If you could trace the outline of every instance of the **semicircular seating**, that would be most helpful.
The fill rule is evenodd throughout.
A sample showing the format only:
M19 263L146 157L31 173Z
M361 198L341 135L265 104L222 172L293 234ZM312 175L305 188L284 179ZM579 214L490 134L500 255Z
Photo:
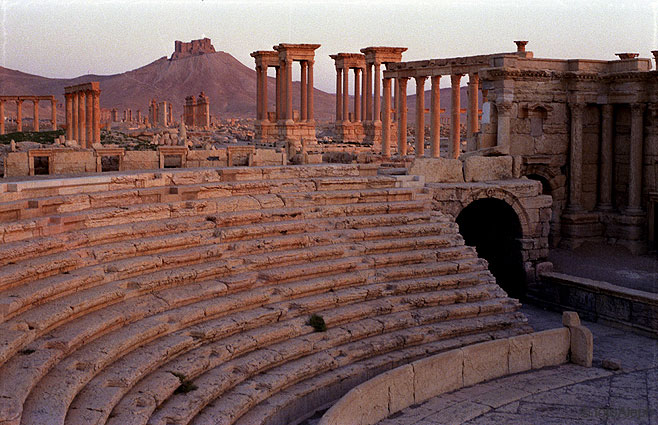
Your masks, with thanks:
M383 371L451 348L531 331L515 300L507 297L472 248L465 246L453 218L433 210L430 195L422 190L422 180L408 176L377 175L377 167L351 165L285 166L143 172L0 184L0 372L0 424L294 424L327 407L354 386ZM308 323L312 314L322 317L327 329L319 331Z

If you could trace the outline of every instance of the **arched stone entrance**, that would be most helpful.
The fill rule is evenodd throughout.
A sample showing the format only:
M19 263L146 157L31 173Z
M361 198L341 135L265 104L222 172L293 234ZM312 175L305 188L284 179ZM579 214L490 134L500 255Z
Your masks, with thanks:
M496 279L497 283L511 296L517 298L524 297L526 289L526 274L521 250L522 228L518 215L510 205L501 199L489 198L481 198L473 201L462 210L457 217L456 221L467 245L475 247L480 257L486 259L489 263L489 269Z

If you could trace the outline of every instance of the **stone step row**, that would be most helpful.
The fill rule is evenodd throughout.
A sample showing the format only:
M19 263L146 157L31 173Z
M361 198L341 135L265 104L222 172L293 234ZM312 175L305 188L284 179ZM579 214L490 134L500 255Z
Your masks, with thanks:
M328 177L356 177L377 175L377 164L319 164L318 165L294 166L209 168L148 171L130 171L117 173L96 175L87 175L83 177L59 178L40 180L29 180L18 182L0 183L0 196L8 201L39 198L60 195L106 192L118 190L168 186L186 185L255 180L270 181L284 179L304 179Z
M407 347L372 357L331 370L297 383L268 396L266 400L256 404L252 403L248 411L234 422L237 425L272 425L296 423L311 416L318 411L325 410L352 388L375 375L424 357L464 346L501 338L505 338L529 332L528 327L519 313L505 313L497 315L471 319L462 327L450 327L455 336L424 344ZM206 409L203 415L214 419L214 415ZM191 423L204 423L198 419Z
M388 265L427 264L424 270L413 271L420 276L439 272L444 274L467 266L459 261L475 262L478 267L486 267L485 263L475 257L474 249L457 246L439 249L405 251L393 253L367 253L368 247L374 247L378 245L359 243L344 243L271 253L266 255L260 253L211 261L207 257L204 263L162 269L165 261L145 262L138 259L133 263L123 264L122 269L114 268L114 273L106 274L104 266L91 267L83 274L60 275L49 278L42 288L42 305L37 302L29 303L22 313L0 324L0 363L27 342L52 328L77 318L86 311L108 306L152 291L176 286L184 283L197 282L221 277L229 288L253 287L256 282L272 285L305 277L325 275L356 268L380 268ZM18 309L23 304L8 297L6 309ZM399 272L402 277L406 273L404 267L390 271L392 277ZM437 257L442 256L444 261L436 264ZM192 261L199 261L193 255ZM53 298L52 293L60 295Z
M151 425L160 425L168 423L198 423L231 424L262 401L289 387L330 371L367 361L375 357L438 341L469 332L468 323L477 318L477 314L454 314L454 319L450 321L451 326L447 331L445 322L435 320L436 308L422 308L414 318L408 316L397 320L400 315L392 314L381 316L391 327L382 326L376 327L366 320L328 330L321 340L310 335L270 346L264 354L262 349L236 358L228 357L217 367L191 380L198 388L189 394L173 394L153 412L147 423ZM480 332L490 330L478 322L470 328L477 327ZM501 318L496 317L493 329L500 327ZM505 307L499 304L497 314L505 313Z
M137 242L169 235L173 237L182 233L191 232L230 226L247 225L253 223L265 223L275 221L306 220L328 217L351 216L428 211L430 207L429 203L423 200L407 201L375 202L316 206L312 208L302 207L292 207L286 208L270 202L274 207L217 213L209 215L203 214L164 220L140 221L65 232L44 237L0 244L0 266L10 265L31 258L42 257L51 253L57 253L81 247L89 248L110 243L126 242L132 244ZM436 220L448 221L448 217L442 217L440 213L431 211ZM265 205L262 200L258 205Z
M62 213L127 205L207 199L243 195L295 192L327 191L332 190L355 190L402 187L402 183L393 178L378 176L368 176L366 177L321 177L304 180L294 179L205 183L171 186L110 190L92 193L68 194L0 202L0 222L9 222L52 215ZM412 187L405 182L404 187Z
M31 219L14 221L9 223L0 223L0 242L5 243L52 235L77 230L132 223L138 221L167 220L200 215L208 215L264 208L287 207L311 207L319 205L327 205L418 200L430 200L429 194L420 193L415 188L390 188L386 189L372 189L300 193L296 192L275 194L245 195L165 203L153 203L93 209L88 211L78 211Z
M70 273L79 269L97 264L115 265L114 262L127 258L131 261L150 254L155 255L188 249L199 249L204 246L216 252L233 250L224 244L235 241L253 240L257 238L269 238L284 235L298 235L299 243L305 240L304 234L309 233L333 231L340 237L342 230L348 230L349 237L358 238L358 233L350 230L363 229L374 224L388 227L429 222L433 215L424 211L416 212L418 206L406 205L408 211L387 214L387 209L383 209L383 214L353 216L349 218L336 215L321 216L328 211L313 214L285 215L275 212L259 212L244 218L243 222L253 220L252 224L243 224L234 220L226 224L215 216L205 218L216 226L200 230L194 230L132 240L94 245L84 244L84 239L78 243L85 247L76 249L74 243L68 250L48 255L43 252L38 257L9 264L0 269L0 290L13 287L27 281L32 281L60 273ZM380 238L390 236L385 228ZM313 216L319 216L322 218L309 218ZM380 211L370 210L375 213Z
M105 327L98 322L98 317L84 317L73 323L69 327L69 333L62 329L50 334L42 346L37 343L29 345L28 350L34 350L37 358L41 358L45 352L49 355L45 357L63 356L65 352L78 346L83 342L87 342L96 335L106 333L109 325L111 330L113 323L125 323L127 312L131 314L138 314L138 319L144 310L148 311L157 308L156 303L162 309L168 309L176 303L172 297L161 294L158 298L150 297L145 304L129 300L123 303L123 309L111 307L106 312L102 310L94 314L104 320L109 320ZM230 297L225 293L219 293L213 289L209 289L215 292L215 296L221 296L222 306L214 306L213 310L222 313L227 310L226 303L235 303L243 308L265 302L273 297L272 293L266 293L256 294L251 297L247 297L243 294ZM28 370L32 373L39 373L46 366L36 367L32 364L30 368L22 367L14 363L26 359L13 359L3 368L0 376L6 376L14 371ZM389 274L385 268L381 274L377 273L371 279L379 283ZM31 382L23 377L19 380L9 379L4 382ZM199 310L197 306L196 311L205 314L210 314L207 307ZM17 389L15 385L7 390L12 394L16 393ZM270 291L279 292L279 286L270 287ZM185 297L181 292L173 289L169 292L178 292L178 297ZM58 359L50 358L47 363L52 365ZM198 291L207 296L212 294L207 291ZM286 291L282 291L283 296L288 297L291 295ZM71 332L79 334L72 339ZM184 291L189 298L189 291ZM156 331L163 331L156 326ZM206 303L213 304L212 300ZM122 315L118 319L116 315ZM58 337L62 332L66 333ZM400 267L390 267L398 269ZM455 267L450 270L455 271Z
M278 265L297 264L296 257L322 259L337 253L355 253L360 255L387 252L394 254L399 251L441 250L442 255L448 255L447 248L463 246L463 239L443 223L432 223L424 212L405 215L390 215L378 222L389 226L374 228L359 228L359 222L353 223L350 229L342 229L344 222L325 221L313 223L295 223L304 226L310 233L292 232L290 223L269 223L261 227L261 231L236 238L234 233L225 229L206 240L198 237L199 245L138 256L131 248L125 255L117 254L118 258L113 258L108 254L105 258L106 262L100 262L91 256L86 263L78 253L74 252L66 273L41 276L29 275L30 269L11 266L0 271L5 287L0 290L0 322L7 320L27 309L86 288L140 276L156 271L170 275L169 270L178 268L184 273L195 273L195 265L220 260L220 266L232 259L242 259L245 267L256 269L265 259L269 265L274 260L261 255L274 255ZM45 264L59 266L66 261L65 254L58 254L61 260ZM133 282L133 286L140 284Z
M196 364L206 364L215 346L220 347L230 345L225 342L214 344L220 338L227 338L234 335L227 332L226 318L209 321L159 338L120 358L112 364L102 370L78 394L69 412L69 417L82 418L88 423L104 423L113 407L121 398L131 388L147 374L176 357L183 356ZM306 323L308 311L302 308L303 302L299 297L315 297L324 296L328 290L347 292L356 285L361 285L358 289L364 300L439 290L465 288L486 282L487 276L484 272L391 282L386 285L368 283L371 279L363 272L333 276L285 285L277 288L277 293L272 295L270 309L276 308L283 312L275 323L267 323L256 330L252 330L258 323L253 312L254 317L248 319L240 329L242 333L251 332L248 336L258 341L261 348L266 334L278 335L283 333L288 336L292 329L300 329L307 333L311 331L308 327L300 326ZM324 319L332 326L339 326L347 322L346 316L352 309L343 307L344 315L334 311ZM285 295L285 300L293 299L294 307L287 301L276 302L274 297L280 298ZM351 304L358 303L358 299L350 299ZM300 317L292 314L305 313ZM163 376L168 377L167 373L163 371ZM470 296L471 301L476 298Z
M78 392L100 369L104 368L139 345L154 339L159 339L176 329L203 319L202 313L197 310L197 318L187 315L175 324L164 324L156 317L126 326L112 335L86 345L56 365L49 373L32 391L25 405L27 409L32 399L53 418L58 410L64 416L68 406ZM411 300L425 300L426 305L449 304L457 297L465 296L466 290L454 290L462 295L452 294L447 290L441 296L417 294L413 296L399 297L384 301L380 300L366 301L364 291L360 291L362 297L357 301L355 292L349 290L344 294L337 294L337 298L345 303L363 301L363 308L354 309L348 314L344 314L340 317L346 321L352 321L385 309L399 310L413 308L418 303ZM271 320L273 316L272 310L280 310L280 314L285 316L303 313L308 310L313 311L322 307L333 307L332 300L324 300L322 304L317 303L316 296L309 299L298 299L293 302L285 301L283 306L267 307L268 311L255 316ZM483 286L477 290L473 287L468 291L469 297L468 302L486 302L492 295L489 289ZM226 319L222 331L232 327L236 331L242 330L247 322L242 321L242 325L230 325ZM233 321L240 322L244 316L251 316L252 310L233 315ZM405 325L400 315L391 321L399 328ZM293 337L283 329L276 334L281 338L286 339ZM297 309L294 305L306 303L308 307ZM57 404L48 405L48 400L57 399ZM259 341L259 350L263 349L264 341ZM212 327L205 331L211 332L217 327ZM474 306L469 311L479 311ZM417 313L413 316L417 319L421 313ZM81 365L93 365L93 367L81 367ZM369 309L368 304L377 304ZM233 347L235 352L240 347ZM305 327L306 331L311 328Z

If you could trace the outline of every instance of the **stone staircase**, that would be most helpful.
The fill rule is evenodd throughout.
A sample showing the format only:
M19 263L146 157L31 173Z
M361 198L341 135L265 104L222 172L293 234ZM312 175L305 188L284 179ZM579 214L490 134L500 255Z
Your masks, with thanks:
M516 301L506 296L472 248L465 246L453 219L431 208L431 199L415 176L377 175L377 168L353 165L320 165L316 166L229 168L112 175L0 185L0 338L0 424L295 424L329 405L354 386L383 371L451 348L530 331ZM317 333L308 321L313 313L323 317L328 330Z

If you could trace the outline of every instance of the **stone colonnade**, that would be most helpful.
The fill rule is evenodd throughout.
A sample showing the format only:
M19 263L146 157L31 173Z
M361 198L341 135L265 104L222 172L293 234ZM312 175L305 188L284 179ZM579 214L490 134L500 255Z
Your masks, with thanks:
M314 98L313 85L313 71L315 50L321 46L317 44L291 44L283 43L273 47L273 51L257 51L250 54L256 61L257 81L257 110L256 139L260 141L288 141L315 140ZM293 93L292 70L293 62L299 62L301 70L300 97L300 114L296 121L293 112ZM267 70L273 66L276 70L276 92L275 112L274 116L270 115L268 108L268 98Z
M407 155L407 83L410 78L414 78L416 85L416 120L415 124L416 142L415 156L424 156L425 120L425 83L429 79L431 85L430 104L430 135L431 157L440 157L440 139L441 121L440 94L440 80L443 75L450 75L451 88L450 133L450 158L458 158L461 152L461 98L460 84L462 76L469 74L467 118L467 134L469 138L475 137L479 131L479 79L478 68L486 65L486 63L475 63L456 70L444 63L449 63L450 59L393 64L387 66L387 70L384 74L384 105L391 105L391 79L396 81L396 104L398 130L397 139L399 155ZM387 108L382 115L382 155L390 158L390 129L391 119L390 112Z
M66 109L66 140L77 140L80 146L88 148L95 143L100 143L100 93L99 82L88 83L65 87Z
M359 50L365 55L366 68L363 95L365 102L363 117L365 134L365 141L372 142L374 147L383 146L383 128L384 114L382 114L382 104L386 102L382 100L380 93L382 93L382 72L381 65L384 64L388 70L391 64L399 63L402 59L402 54L408 49L400 47L387 47L381 46L375 47L371 46ZM388 104L388 109L386 113L390 114L392 106L389 97ZM390 134L390 127L386 131ZM395 98L398 99L397 93Z
M367 82L365 75L366 66L365 55L361 54L345 53L340 53L335 55L329 55L335 61L336 73L336 129L337 137L342 141L361 141L364 135L362 118L365 116L367 95L365 95ZM354 99L352 116L350 118L349 109L349 72L351 68L354 73ZM363 86L364 95L361 97L361 90Z
M57 129L57 102L54 96L0 96L0 134L6 134L5 121L5 102L9 102L11 101L16 103L16 132L23 132L22 119L22 105L24 101L31 101L33 104L33 126L32 130L36 132L40 131L39 114L39 101L51 101L51 122L53 131Z
M644 127L644 115L646 108L646 103L630 103L631 117L628 180L628 195L626 208L621 212L626 216L640 216L644 214L641 204L643 163ZM584 114L586 103L582 102L569 102L571 124L569 161L569 193L566 214L577 214L585 211L582 204L583 182L582 174ZM614 157L614 142L615 125L614 104L600 104L601 131L600 144L599 179L599 191L596 209L600 211L612 211L612 205Z

